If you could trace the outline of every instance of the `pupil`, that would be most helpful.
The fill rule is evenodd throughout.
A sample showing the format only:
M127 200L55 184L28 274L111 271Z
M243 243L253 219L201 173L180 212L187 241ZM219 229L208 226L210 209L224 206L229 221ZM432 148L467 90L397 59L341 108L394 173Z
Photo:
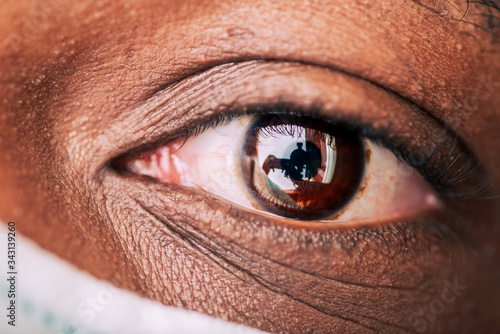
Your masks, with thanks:
M347 129L324 124L313 119L302 117L286 117L264 116L257 120L250 129L247 135L242 155L242 168L247 188L258 204L260 209L265 209L272 213L291 218L306 220L322 219L332 215L346 205L357 191L364 174L364 146L360 137Z

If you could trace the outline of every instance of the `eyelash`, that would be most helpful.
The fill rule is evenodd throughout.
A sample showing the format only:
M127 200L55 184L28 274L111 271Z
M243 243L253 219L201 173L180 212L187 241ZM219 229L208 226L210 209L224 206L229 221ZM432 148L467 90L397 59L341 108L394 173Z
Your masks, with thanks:
M294 124L278 124L280 125L275 125L264 127L265 128L259 127L259 133L260 137L265 138L277 138L277 136L281 135L293 137L300 136L302 133L303 127L300 127ZM331 146L333 142L334 138L330 135L324 132L324 136L322 139L326 144ZM260 138L252 138L258 143L260 143Z
M441 136L431 150L430 154L419 154L409 149L410 145L406 143L393 143L390 127L376 130L369 124L364 123L360 117L350 119L340 118L326 121L337 127L344 127L373 142L391 151L401 163L405 164L414 169L441 194L452 199L464 199L471 200L488 198L485 194L492 188L492 184L487 175L481 170L482 166L464 146L458 137L451 135L449 130L443 127ZM311 119L320 118L309 115L322 115L321 108L305 110L299 109L291 104L280 104L278 105L261 105L248 107L243 110L233 110L212 117L187 129L182 130L180 135L174 139L182 138L184 143L191 138L193 138L210 129L227 124L234 119L240 116L247 115L255 116L260 115L292 116L303 117ZM468 183L479 173L481 178L473 180L474 184L463 192L462 185ZM285 125L279 129L287 133L294 130ZM448 149L444 148L447 138L452 138ZM441 162L439 156L447 157Z
M429 182L439 191L449 197L460 199L479 199L484 198L483 196L492 186L489 180L485 177L467 192L455 191L463 184L473 177L474 171L481 169L481 164L477 162L471 153L466 153L458 148L461 145L459 139L455 136L452 140L451 148L445 153L446 159L441 164L437 160L436 155L445 139L439 141L433 149L431 154L418 160L414 156L403 150L391 150L395 154L399 161L407 162L410 166L416 169ZM465 160L460 162L461 166L455 166L457 171L450 175L447 173L454 164L456 160L451 160L456 153L460 157L466 154ZM381 139L380 144L390 149L392 145Z

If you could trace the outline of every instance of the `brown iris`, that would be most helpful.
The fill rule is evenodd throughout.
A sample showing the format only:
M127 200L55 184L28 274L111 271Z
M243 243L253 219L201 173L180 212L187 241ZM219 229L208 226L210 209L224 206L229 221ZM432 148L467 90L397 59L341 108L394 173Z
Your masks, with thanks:
M244 178L249 191L262 208L272 213L291 218L307 220L321 219L333 215L349 202L358 189L364 173L364 146L360 137L348 129L334 126L309 118L299 117L265 116L257 120L252 126L247 135L241 159Z

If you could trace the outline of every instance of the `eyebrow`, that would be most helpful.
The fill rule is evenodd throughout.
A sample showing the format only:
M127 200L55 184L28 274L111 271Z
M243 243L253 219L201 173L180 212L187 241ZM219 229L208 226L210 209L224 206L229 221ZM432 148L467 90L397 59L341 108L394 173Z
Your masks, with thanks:
M458 11L456 4L467 4L466 10L462 14L460 17L451 17L448 19L459 22L456 25L463 23L470 24L480 29L488 31L495 35L496 35L495 30L500 27L500 16L494 15L500 12L500 7L499 0L464 0L455 2L455 4L448 0L409 0L431 11L439 16L443 16L444 17L449 14L449 10L454 9ZM466 19L469 16L482 16L485 20L477 20L478 23ZM473 12L474 7L481 9L477 12Z
M489 29L493 29L499 27L500 27L500 17L495 15L496 12L500 12L500 5L498 4L498 0L476 1L467 0L468 5L469 4L473 3L485 6L485 11L486 9L487 13L483 13L486 19L487 26ZM477 14L480 15L482 14Z

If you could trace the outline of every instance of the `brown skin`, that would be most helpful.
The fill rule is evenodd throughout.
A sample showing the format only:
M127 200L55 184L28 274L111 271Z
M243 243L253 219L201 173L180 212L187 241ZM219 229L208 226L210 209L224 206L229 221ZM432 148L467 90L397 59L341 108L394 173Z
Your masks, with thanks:
M460 202L449 200L440 212L414 214L403 221L317 226L246 212L201 191L163 184L137 176L116 174L107 164L114 158L138 146L172 136L221 105L242 106L254 103L284 101L306 108L314 104L331 105L342 114L354 114L362 106L365 122L396 123L402 130L412 120L415 141L425 141L423 134L431 131L428 119L436 118L455 132L491 175L492 195L500 188L500 176L494 166L500 166L500 65L498 47L489 33L448 19L461 16L465 5L455 9L438 1L289 1L278 3L251 0L191 1L92 1L75 3L63 0L40 2L5 1L0 11L0 110L0 220L17 222L18 230L48 250L97 277L160 302L194 310L272 332L357 332L386 331L480 332L499 327L499 238L500 198ZM442 297L447 283L456 280L467 287L437 315L428 312ZM454 230L462 242L451 241L451 261L446 242L435 233L426 233L420 222L424 216L446 231ZM383 226L400 227L399 234L383 231ZM387 253L380 234L393 246ZM469 16L480 25L483 16ZM407 235L407 243L402 245L400 235ZM414 315L424 309L428 317ZM333 102L332 89L340 99Z

